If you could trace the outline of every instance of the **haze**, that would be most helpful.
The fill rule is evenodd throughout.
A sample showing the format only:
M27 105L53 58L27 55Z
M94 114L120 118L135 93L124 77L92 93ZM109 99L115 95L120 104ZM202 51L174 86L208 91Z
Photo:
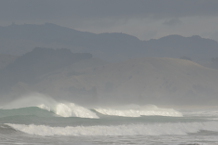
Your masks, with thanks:
M20 0L18 1L9 0L0 2L0 88L2 99L8 101L24 95L30 94L34 92L45 94L63 100L70 100L82 104L105 104L126 103L172 105L216 105L218 90L218 42L218 0L196 0L184 1L166 0L162 1L156 0L149 1L141 0L131 1L133 0L61 0Z
M218 12L217 8L218 2L215 0L198 0L184 1L166 0L162 1L156 0L149 1L139 0L135 1L129 0L103 0L105 1L97 0L65 0L61 1L55 0L36 0L38 1L30 0L20 0L18 1L9 0L0 2L0 25L8 25L14 22L18 24L42 24L48 22L75 29L85 31L97 33L108 32L120 32L129 34L137 37L142 40L148 40L152 38L158 38L172 34L178 34L184 36L200 35L205 38L210 38L218 41L217 25L218 19Z

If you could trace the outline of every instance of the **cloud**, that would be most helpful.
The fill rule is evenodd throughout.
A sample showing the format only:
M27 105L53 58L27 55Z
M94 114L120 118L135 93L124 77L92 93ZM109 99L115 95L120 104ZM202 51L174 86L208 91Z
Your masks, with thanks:
M209 31L215 31L217 28L218 4L218 0L18 0L7 0L3 1L0 1L0 25L8 25L14 22L17 24L31 23L32 24L42 24L48 22L79 30L97 33L108 32L121 32L133 35L143 40L153 38L158 38L166 35L177 34L185 36L200 35Z
M182 20L181 22L180 20L176 18L171 18L173 19L167 20L164 22L162 23L165 25L171 26L175 26L181 24L182 24Z
M149 17L158 18L175 17L198 16L216 16L218 13L218 1L216 0L163 0L165 1L157 0L135 0L137 1L129 0L67 0L21 0L17 1L11 0L5 1L0 1L0 16L1 20L28 20L39 19L43 20L50 19L62 19L66 18L71 19L91 19L114 18L120 18L118 19L135 17L144 18Z

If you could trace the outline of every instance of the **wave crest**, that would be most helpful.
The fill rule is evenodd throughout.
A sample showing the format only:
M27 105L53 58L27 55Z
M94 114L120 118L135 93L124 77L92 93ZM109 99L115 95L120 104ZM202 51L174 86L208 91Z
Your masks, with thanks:
M173 109L159 108L157 106L153 105L142 106L136 105L130 105L115 107L110 107L106 108L102 107L94 108L93 111L88 108L81 106L71 102L63 102L57 101L50 97L37 93L31 95L27 97L21 98L10 103L1 108L4 109L16 109L20 108L37 107L44 110L54 113L58 116L63 117L70 117L91 118L100 118L96 115L96 111L97 112L104 115L113 116L130 117L151 116L162 116L179 117L183 117L182 113L179 112Z
M52 112L61 117L71 117L90 118L99 118L95 113L91 111L87 108L77 105L73 103L67 102L59 102L55 100L54 99L41 94L36 93L31 95L30 96L18 99L2 107L2 109L12 109L27 108L28 110L28 107L38 107L38 108Z
M57 135L62 136L122 136L143 135L149 135L153 136L166 135L186 135L190 133L196 133L202 130L218 132L218 123L216 122L194 122L190 123L165 123L143 124L131 124L127 125L105 126L80 126L72 127L74 126L60 127L52 127L44 125L38 125L30 124L32 125L16 124L5 124L17 130L28 134L44 136L53 136Z
M108 108L97 108L94 110L104 115L117 116L128 117L132 117L149 116L164 116L177 117L181 117L183 116L182 113L179 112L173 109L159 108L158 107L153 105L141 106L134 105L131 105L122 107Z

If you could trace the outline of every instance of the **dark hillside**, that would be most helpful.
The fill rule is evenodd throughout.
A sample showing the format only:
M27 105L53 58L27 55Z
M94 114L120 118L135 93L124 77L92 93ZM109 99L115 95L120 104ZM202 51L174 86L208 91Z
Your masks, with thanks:
M196 62L202 62L210 61L214 57L218 57L218 43L214 40L202 38L199 36L184 37L179 35L172 35L163 37L159 39L153 39L146 41L139 40L138 38L127 34L121 33L106 33L98 34L86 32L79 31L49 23L41 25L36 25L30 24L18 25L14 24L6 27L0 27L0 53L16 55L22 55L32 50L32 48L38 47L57 48L69 48L72 52L87 53L91 53L94 57L106 60L113 61L122 61L126 60L130 58L145 57L170 57L175 58L188 57L192 60Z
M0 71L0 82L1 89L3 88L7 88L12 86L19 82L32 83L36 82L38 77L39 77L50 72L52 72L56 70L61 69L76 62L86 59L91 59L92 55L88 53L73 53L68 49L57 49L57 50L45 48L35 48L33 51L29 52L18 58L15 62L10 64Z

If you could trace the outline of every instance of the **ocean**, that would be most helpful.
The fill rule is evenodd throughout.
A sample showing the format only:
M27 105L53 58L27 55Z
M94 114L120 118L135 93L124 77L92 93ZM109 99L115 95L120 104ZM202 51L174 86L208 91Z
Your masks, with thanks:
M57 101L51 98L39 97L30 97L28 98L21 98L1 106L0 113L0 144L5 145L16 145L20 144L25 145L131 145L210 145L214 145L218 144L218 109L214 108L182 108L178 109L166 107L161 107L148 104L143 105L131 104L112 106L100 106L89 107L76 104L74 102L64 101Z

